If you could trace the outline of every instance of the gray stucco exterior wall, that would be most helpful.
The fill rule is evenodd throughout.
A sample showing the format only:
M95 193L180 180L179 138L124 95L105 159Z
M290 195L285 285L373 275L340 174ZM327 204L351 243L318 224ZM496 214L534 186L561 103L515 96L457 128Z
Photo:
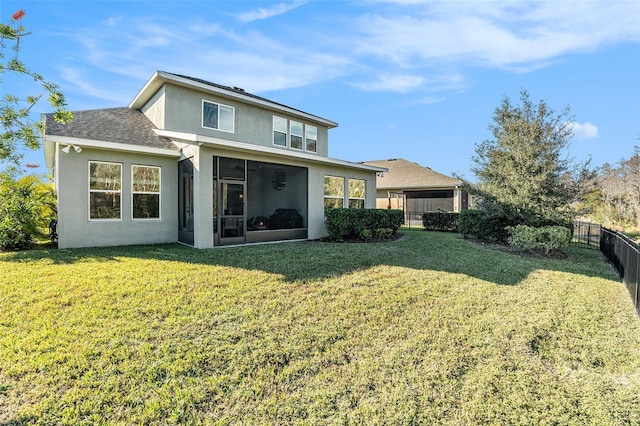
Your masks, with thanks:
M151 100L160 108L164 108L164 122L160 123L152 108L142 109L145 113L157 127L166 130L208 136L228 140L253 144L266 147L273 147L273 115L317 126L317 156L328 157L328 128L312 121L306 121L301 118L239 102L233 99L229 99L204 93L186 88L172 85L163 85L163 103L159 103L155 95ZM231 133L202 127L202 100L226 105L235 108L235 131ZM283 154L292 149L282 147Z
M85 148L78 154L72 148L69 153L63 153L58 143L56 152L57 164L58 218L59 248L167 243L177 241L178 224L177 211L177 170L175 158ZM102 161L122 164L121 220L89 220L89 161ZM157 166L161 168L160 220L132 220L132 209L131 165L142 165Z

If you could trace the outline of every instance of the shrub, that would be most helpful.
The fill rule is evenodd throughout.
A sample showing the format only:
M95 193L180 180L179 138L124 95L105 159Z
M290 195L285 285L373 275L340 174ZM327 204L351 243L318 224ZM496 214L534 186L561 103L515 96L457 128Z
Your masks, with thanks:
M359 209L331 208L325 210L325 221L326 229L329 235L329 239L336 241L348 239L361 239L363 231L367 230L371 231L371 235L380 238L375 232L380 229L389 229L391 233L390 237L395 234L404 221L404 213L400 210L376 209Z
M43 183L39 176L29 175L16 180L13 175L6 173L0 173L0 227L0 250L16 250L29 248L32 244L35 236L43 234L42 230L47 228L50 220L56 216L55 205L55 194L51 185Z
M509 219L494 212L489 212L485 210L465 210L459 213L458 226L458 230L464 238L474 238L482 240L493 241L501 243L506 243L509 235L505 227L514 225Z
M423 225L425 230L434 231L439 231L458 232L458 221L459 213L447 212L429 212L423 214L422 219Z
M394 233L392 229L388 228L378 228L380 229L376 229L375 234L377 238L382 239L386 239L391 238L391 237Z
M571 229L563 226L548 226L536 227L524 225L518 225L513 227L507 227L507 230L510 234L508 241L509 245L524 251L537 252L543 252L546 256L554 250L562 250L568 248L571 238Z
M371 241L373 238L373 234L372 230L368 229L365 229L360 232L360 239L364 241Z

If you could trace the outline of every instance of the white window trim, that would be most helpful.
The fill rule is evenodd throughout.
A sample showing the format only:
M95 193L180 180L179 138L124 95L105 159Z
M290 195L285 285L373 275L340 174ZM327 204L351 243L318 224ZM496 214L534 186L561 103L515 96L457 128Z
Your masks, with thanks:
M336 196L328 195L324 194L324 177L323 180L323 200L328 199L338 199L342 200L342 208L348 207L348 203L346 207L345 205L345 201L347 195L348 195L346 191L348 190L348 180L346 177L342 176L324 175L325 179L327 177L337 178L338 179L342 179L343 183L343 192L342 196Z
M302 151L313 154L318 154L318 127L307 124L302 121L288 119L288 118L276 115L272 115L272 129L271 138L272 146L282 149L287 149L301 152ZM291 130L292 123L297 123L302 125L302 135L294 135L302 137L301 146L300 148L296 148L291 145L291 142L293 134ZM307 129L311 127L314 128L316 136L314 140L316 144L316 150L314 151L307 149L307 139L312 139L307 137ZM284 133L285 135L285 145L280 145L275 143L275 132ZM275 129L275 123L276 119L284 120L286 123L286 131L284 132Z
M231 133L231 134L235 133L235 107L210 100L202 99L201 111L200 122L202 128L205 129L214 130L227 133ZM218 127L220 124L220 107L224 107L232 109L232 129L228 130L217 128L209 127L204 125L204 107L205 103L214 104L218 106Z
M318 130L317 126L314 126L305 124L304 126L304 130L303 145L305 152L314 153L312 154L317 154L318 150ZM307 148L307 139L312 139L307 137L307 129L310 127L315 128L315 139L314 139L316 148L315 151L309 150Z
M159 166L155 166L139 164L132 164L131 167L131 221L139 221L148 222L153 221L157 222L162 220L162 168ZM134 191L134 167L139 167L154 168L159 170L159 188L158 192ZM134 194L148 194L153 195L157 194L159 202L159 216L156 218L134 218Z
M347 201L347 205L350 209L349 205L350 200L362 200L363 202L363 209L366 205L366 179L352 178L348 178L346 181L346 187L347 191L346 195ZM364 196L362 197L352 197L349 193L350 188L349 183L351 181L362 181L364 184Z
M123 221L123 216L122 212L123 208L123 199L122 195L123 189L123 163L113 162L99 161L89 160L87 173L88 193L87 205L88 221L93 222L119 222ZM91 189L91 164L94 163L105 164L120 165L120 191L110 190L95 190ZM120 208L119 210L120 214L120 218L107 218L103 219L95 218L91 218L91 193L116 193L117 191L120 195Z
M272 128L271 139L273 147L284 148L289 148L289 144L290 140L289 135L289 119L280 116L274 115L272 117ZM284 133L281 131L276 129L275 123L277 118L286 122L286 126L287 130L284 132L285 136L285 145L280 145L275 143L275 132Z
M288 120L289 126L288 125L289 133L290 148L295 150L300 151L304 150L305 146L305 124L299 121L293 120ZM298 135L294 135L292 129L294 123L301 125L301 134ZM295 148L292 143L294 136L300 137L300 148Z

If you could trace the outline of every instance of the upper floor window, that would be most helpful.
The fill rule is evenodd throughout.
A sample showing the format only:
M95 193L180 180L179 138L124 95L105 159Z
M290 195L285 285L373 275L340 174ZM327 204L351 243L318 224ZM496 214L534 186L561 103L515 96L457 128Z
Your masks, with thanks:
M285 118L274 116L273 119L273 144L276 145L286 147L287 145L287 121Z
M285 118L277 116L273 116L273 144L277 146L286 147L293 149L316 153L317 151L317 127L293 120L289 120Z
M313 152L317 152L317 129L315 126L307 125L306 124L305 129L306 151Z
M234 132L235 112L235 108L230 106L211 102L203 100L202 107L202 126L204 127L232 133Z
M291 148L303 150L303 124L299 122L291 120L290 122Z
M122 164L105 162L89 161L89 220L105 220L121 219L121 200Z
M365 180L357 179L348 179L348 202L349 208L364 208L366 183Z
M144 166L132 165L132 215L133 219L160 219L160 184L161 180L160 175L161 170L160 167L150 166Z

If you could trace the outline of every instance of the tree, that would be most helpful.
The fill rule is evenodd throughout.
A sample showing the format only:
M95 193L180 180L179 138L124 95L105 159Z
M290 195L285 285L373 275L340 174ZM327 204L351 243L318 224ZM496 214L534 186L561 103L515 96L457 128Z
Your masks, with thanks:
M635 145L633 153L629 159L623 159L618 162L618 167L605 163L601 168L597 178L597 197L583 199L582 204L589 213L590 219L600 222L606 225L621 228L635 228L640 229L640 147Z
M478 183L471 186L471 190L482 199L485 205L497 204L517 218L516 222L527 224L562 223L572 219L574 214L571 206L581 192L580 185L593 173L587 169L588 163L576 166L564 155L572 135L572 120L569 107L558 113L543 100L536 105L531 101L527 91L521 90L520 95L521 105L513 105L508 97L504 97L500 106L494 110L493 123L489 126L494 138L476 144L473 172L478 178Z
M44 122L31 119L32 109L44 94L36 95L30 95L22 98L14 94L5 94L0 102L0 121L2 125L2 131L0 135L0 163L7 163L11 169L18 166L23 157L22 148L35 149L40 148L40 137L44 129ZM48 100L54 111L54 120L65 124L73 118L72 114L66 108L65 96L59 91L59 86L46 80L39 74L28 68L19 58L20 45L21 39L29 34L19 22L25 16L25 12L21 9L12 15L9 24L0 23L0 78L7 72L12 72L23 78L31 79L39 85L48 96ZM8 45L13 52L10 59L6 59L5 52Z
M30 117L33 108L43 95L20 97L14 94L6 94L0 101L0 121L2 125L0 136L0 164L6 165L6 169L0 172L0 249L21 249L28 248L33 240L55 215L55 195L52 185L43 183L39 176L26 176L18 179L24 149L38 149L40 145L40 138L44 130L44 122L34 120ZM26 14L21 8L12 15L9 24L0 23L0 78L8 72L15 73L18 77L34 80L48 96L48 101L54 109L54 120L63 123L69 122L74 116L66 109L65 99L57 85L45 80L41 75L31 70L19 59L20 43L22 38L29 35L19 23ZM6 60L5 49L9 46L13 53L10 59Z

